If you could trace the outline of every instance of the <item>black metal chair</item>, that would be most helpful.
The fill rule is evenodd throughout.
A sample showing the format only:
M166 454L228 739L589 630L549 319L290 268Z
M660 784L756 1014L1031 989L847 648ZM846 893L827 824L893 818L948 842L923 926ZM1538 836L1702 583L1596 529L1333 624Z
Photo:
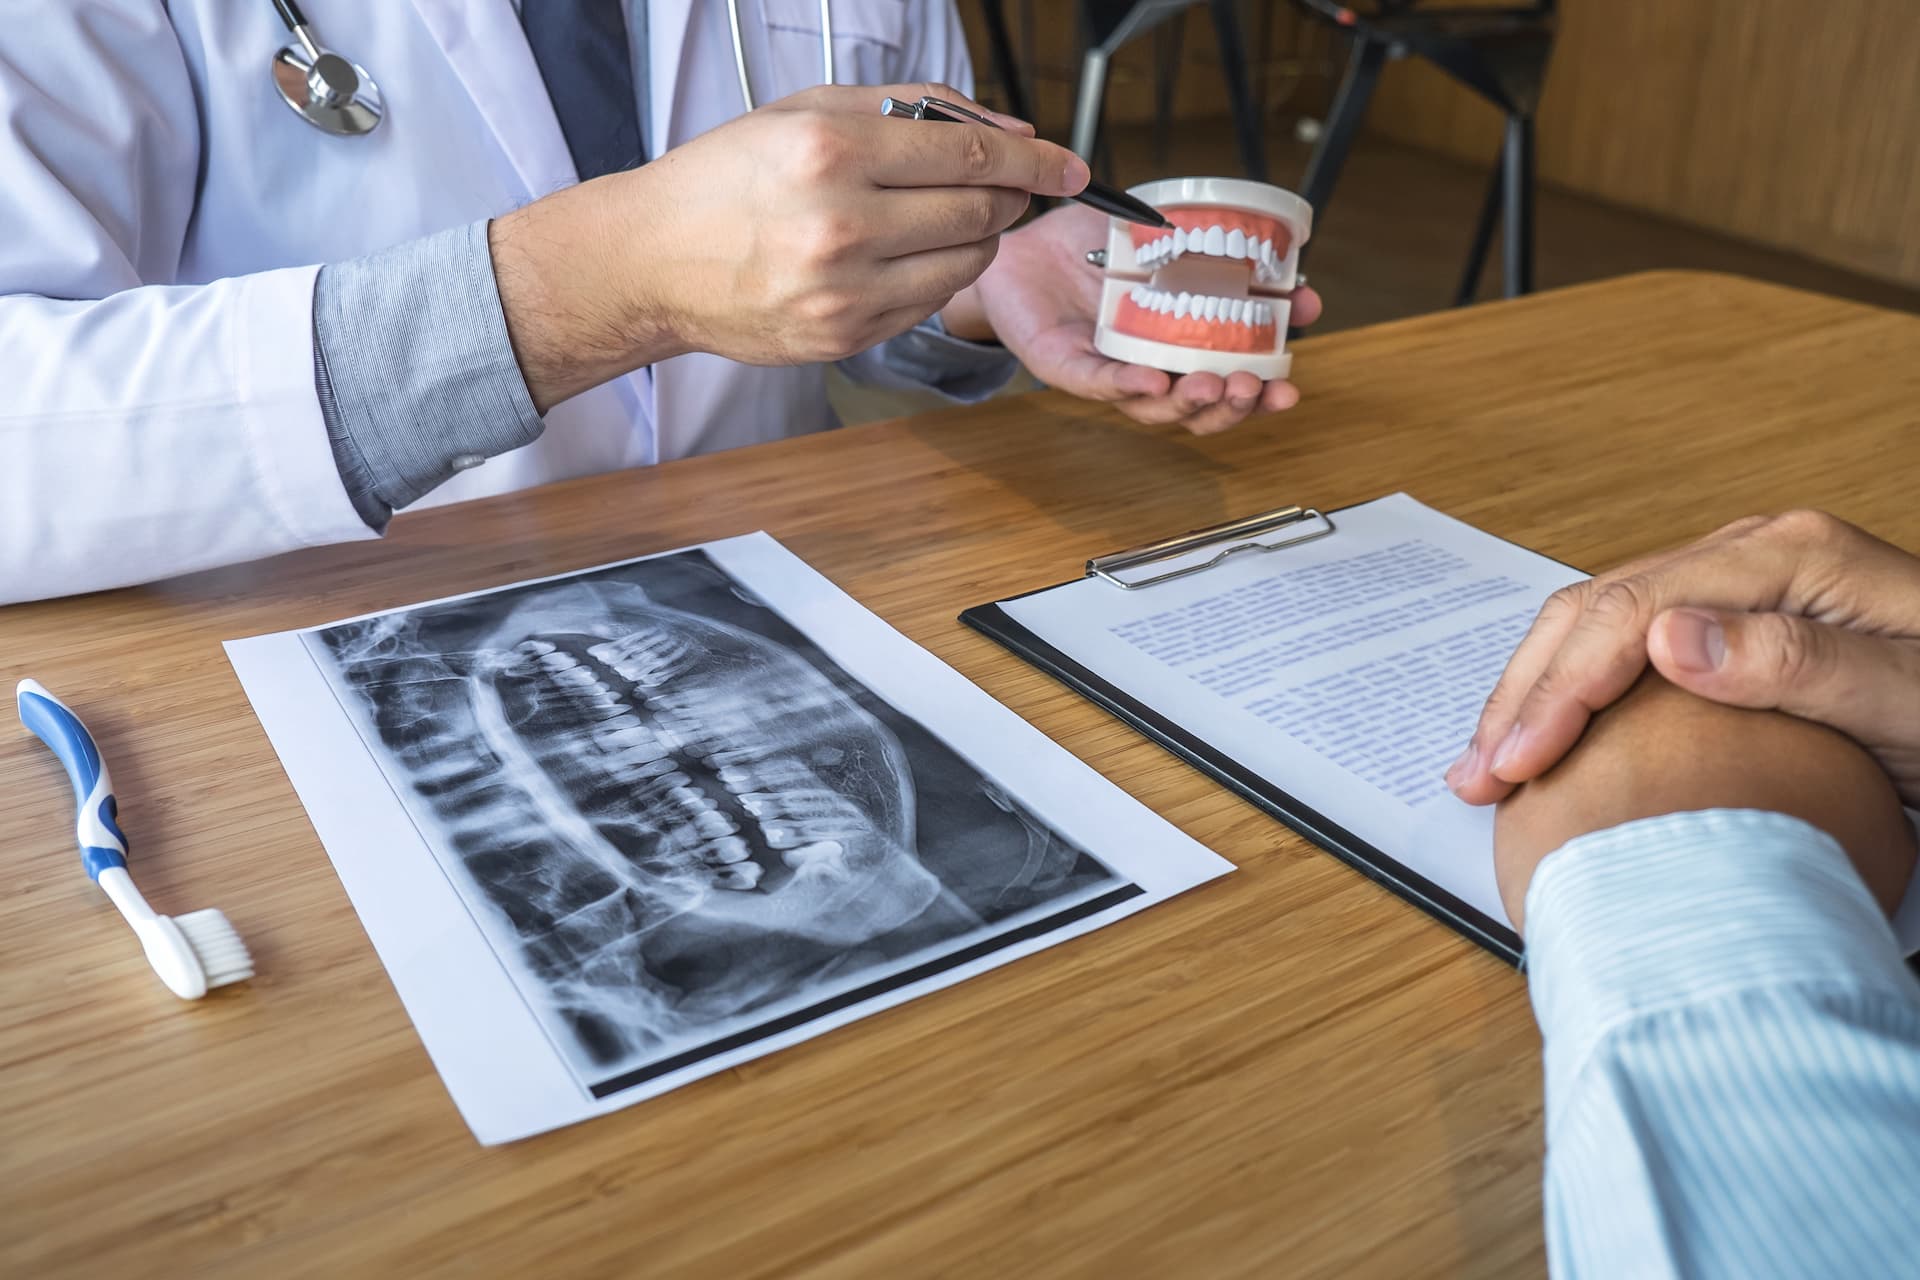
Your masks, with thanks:
M1080 16L1084 49L1070 147L1090 163L1094 162L1111 59L1116 50L1143 33L1203 2L1209 6L1216 32L1242 162L1248 176L1265 182L1267 167L1262 117L1252 93L1236 0L1080 0ZM1160 111L1163 122L1170 109L1170 88L1163 83Z
M1456 298L1456 306L1471 302L1476 294L1496 221L1503 223L1504 294L1511 297L1532 291L1534 250L1534 120L1556 31L1556 0L1543 0L1521 7L1416 10L1416 0L1381 0L1371 12L1360 12L1330 0L1298 0L1305 8L1353 36L1348 65L1305 177L1302 194L1322 218L1386 60L1410 55L1423 57L1503 110L1507 120L1500 159L1492 174Z

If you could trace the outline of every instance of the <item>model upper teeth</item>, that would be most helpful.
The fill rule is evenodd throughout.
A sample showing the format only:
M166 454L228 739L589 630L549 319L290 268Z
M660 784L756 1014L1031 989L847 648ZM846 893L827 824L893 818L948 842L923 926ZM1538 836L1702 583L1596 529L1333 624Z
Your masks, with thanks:
M1277 279L1279 255L1270 239L1250 237L1240 228L1230 229L1218 224L1205 228L1177 228L1134 250L1137 268L1150 270L1190 254L1248 261L1255 264L1255 278L1260 280Z

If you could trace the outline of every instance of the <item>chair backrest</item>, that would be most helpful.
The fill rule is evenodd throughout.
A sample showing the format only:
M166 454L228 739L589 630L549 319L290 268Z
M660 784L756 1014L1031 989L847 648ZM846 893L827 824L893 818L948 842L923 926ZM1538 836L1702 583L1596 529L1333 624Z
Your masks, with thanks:
M1103 44L1141 9L1169 11L1201 3L1205 0L1079 0L1078 8L1083 40L1092 45Z

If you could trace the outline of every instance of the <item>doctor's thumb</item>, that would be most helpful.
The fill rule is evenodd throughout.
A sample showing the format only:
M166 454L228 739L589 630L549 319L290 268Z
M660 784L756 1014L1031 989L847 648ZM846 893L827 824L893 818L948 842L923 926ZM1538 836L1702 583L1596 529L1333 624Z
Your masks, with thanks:
M1670 609L1657 616L1648 634L1648 656L1657 670L1671 682L1711 701L1753 709L1774 709L1830 726L1874 750L1920 740L1920 651L1910 644L1786 614L1729 612L1688 607Z

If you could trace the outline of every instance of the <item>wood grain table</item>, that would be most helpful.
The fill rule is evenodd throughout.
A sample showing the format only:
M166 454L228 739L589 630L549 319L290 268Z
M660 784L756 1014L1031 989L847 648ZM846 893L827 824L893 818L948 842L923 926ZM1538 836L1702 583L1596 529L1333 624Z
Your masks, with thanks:
M1541 1273L1539 1046L1520 977L956 622L962 607L1061 580L1090 555L1293 501L1336 506L1403 489L1453 515L1577 565L1599 568L1752 512L1815 504L1920 548L1920 319L1733 278L1685 273L1645 275L1300 343L1301 408L1212 439L1130 425L1112 412L1048 392L404 517L385 542L321 549L138 589L0 610L0 679L32 674L78 704L113 763L141 884L165 910L220 905L255 949L260 976L187 1007L152 980L123 926L76 867L65 781L38 742L0 723L0 974L0 1273L9 1276L1202 1276L1533 1275ZM447 1098L226 660L220 642L759 529L765 530L1133 795L1238 865L1239 872L1113 927L618 1114L500 1149L479 1148Z

